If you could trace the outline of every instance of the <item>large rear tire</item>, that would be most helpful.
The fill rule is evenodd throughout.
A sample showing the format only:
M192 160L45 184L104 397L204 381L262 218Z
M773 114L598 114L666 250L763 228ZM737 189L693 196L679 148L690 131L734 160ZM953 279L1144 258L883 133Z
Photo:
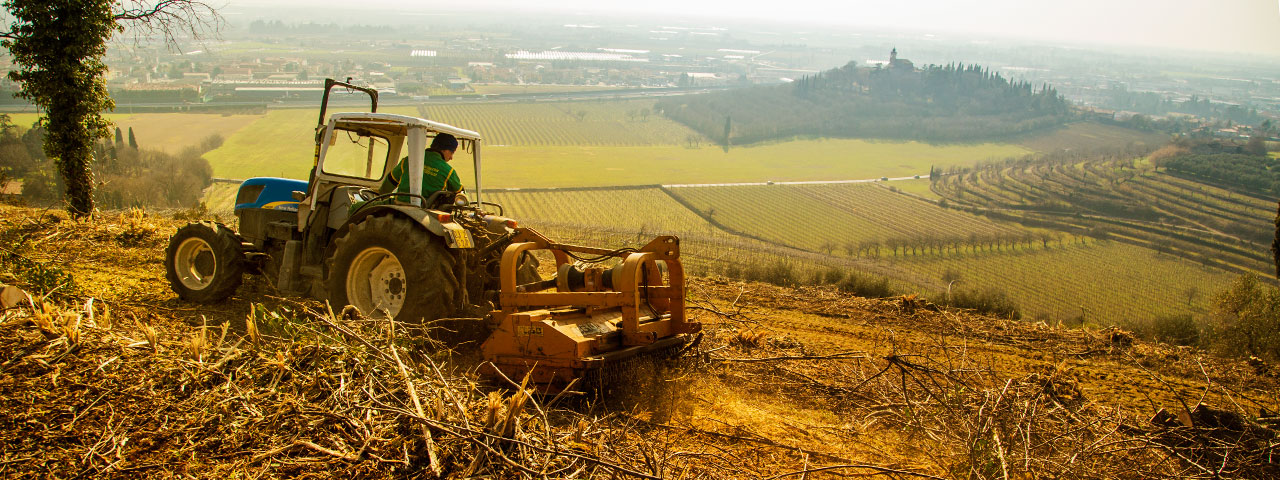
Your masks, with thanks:
M165 252L166 278L175 292L185 300L203 303L218 302L231 296L240 285L245 271L244 255L241 249L239 239L229 228L208 221L189 224L179 229L171 238Z
M441 240L407 218L395 216L372 216L352 226L345 235L336 240L334 254L329 260L326 284L330 300L335 309L351 304L366 316L389 316L399 321L418 323L450 316L456 309L455 301L459 286L453 270L453 259Z

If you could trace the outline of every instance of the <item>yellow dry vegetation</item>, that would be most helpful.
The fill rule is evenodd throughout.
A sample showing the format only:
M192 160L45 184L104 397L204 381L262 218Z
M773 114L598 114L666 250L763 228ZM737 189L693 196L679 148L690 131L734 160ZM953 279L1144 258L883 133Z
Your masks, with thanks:
M65 478L87 470L107 474L122 466L144 475L238 478L268 471L281 476L387 477L402 473L400 465L360 451L403 451L424 472L434 460L451 472L477 465L486 476L506 477L540 469L595 468L571 463L586 460L644 472L645 458L666 458L654 477L721 478L779 478L891 472L906 476L1056 477L1125 478L1137 472L1173 478L1186 471L1179 458L1193 459L1245 478L1267 478L1269 425L1253 420L1280 405L1276 378L1267 365L1141 341L1119 329L1069 328L992 318L930 306L914 296L869 300L821 287L786 288L712 278L689 279L689 315L704 326L703 335L676 369L628 368L620 379L634 402L592 404L589 413L558 403L512 394L503 381L477 382L474 347L460 347L429 367L400 361L421 345L408 329L396 329L404 339L386 343L385 323L330 314L321 302L281 296L268 282L253 276L227 301L199 305L176 299L164 281L162 263L167 235L187 221L172 219L179 212L103 211L90 222L71 221L62 212L0 204L0 236L31 239L20 251L32 261L60 266L76 277L76 296L37 307L9 308L0 315L5 331L0 350L9 360L0 389L0 416L14 420L0 436L20 452L4 468L26 478L54 471ZM1173 435L1195 430L1178 421L1184 413L1213 432L1218 451ZM404 425L418 425L430 420L438 457L420 436L414 449L402 446ZM145 447L111 443L102 456L84 438L106 432ZM487 440L500 437L539 449L512 449L499 460ZM207 428L211 412L219 412L233 428ZM341 388L351 378L379 379L363 389ZM283 422L256 414L255 408L289 413ZM326 422L338 417L355 417L364 429ZM422 392L430 415L403 393ZM503 429L483 417L519 419ZM156 411L170 412L170 422L154 422ZM54 424L69 435L43 435ZM173 463L173 458L204 458L208 461Z
M219 182L215 182L204 190L202 200L210 212L229 213L233 211L235 202L235 197L238 191L239 185L235 183Z
M219 135L225 140L243 128L263 118L264 115L184 113L140 113L136 114L116 113L109 113L104 116L120 128L126 143L129 128L133 128L136 140L140 148L176 153L187 147L196 146L212 135ZM34 113L9 113L14 124L29 128L40 116Z
M128 129L132 128L140 148L153 149L176 153L184 148L197 145L212 135L221 136L224 140L232 136L245 127L261 119L263 115L227 114L169 113L153 114L115 114L107 116L123 131L127 143Z

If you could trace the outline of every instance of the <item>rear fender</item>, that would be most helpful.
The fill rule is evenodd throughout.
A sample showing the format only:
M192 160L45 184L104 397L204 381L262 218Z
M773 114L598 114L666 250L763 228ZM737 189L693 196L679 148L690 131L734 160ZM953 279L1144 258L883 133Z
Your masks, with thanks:
M475 243L471 233L456 223L451 221L442 222L440 218L449 218L449 214L443 211L424 209L419 207L399 205L377 205L362 208L340 228L333 238L339 238L353 225L372 215L389 214L401 216L408 218L418 223L428 231L442 238L449 249L475 248Z

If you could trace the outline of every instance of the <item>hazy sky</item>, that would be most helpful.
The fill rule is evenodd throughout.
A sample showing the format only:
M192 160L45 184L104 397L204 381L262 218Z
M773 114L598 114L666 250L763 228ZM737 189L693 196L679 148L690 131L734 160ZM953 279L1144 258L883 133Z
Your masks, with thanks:
M784 1L730 0L458 0L451 2L409 0L225 0L235 6L278 4L312 8L326 4L348 6L356 5L408 11L428 12L436 9L507 12L535 10L564 12L570 20L574 13L667 16L675 20L753 19L869 28L1023 38L1066 43L1133 45L1183 49L1259 53L1280 57L1280 0L1064 0L1053 2L1038 0L903 0L860 1L788 0ZM376 15L358 19L359 23L378 23Z

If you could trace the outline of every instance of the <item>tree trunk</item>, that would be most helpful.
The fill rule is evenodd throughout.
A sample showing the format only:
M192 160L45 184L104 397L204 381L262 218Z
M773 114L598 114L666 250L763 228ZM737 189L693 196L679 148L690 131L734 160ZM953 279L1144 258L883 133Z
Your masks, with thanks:
M90 215L94 210L94 186L93 175L90 169L93 157L93 142L103 132L91 130L86 124L89 119L80 112L88 112L91 107L82 99L68 96L56 100L49 110L48 130L45 145L48 156L56 161L65 186L65 199L68 212L74 219Z

